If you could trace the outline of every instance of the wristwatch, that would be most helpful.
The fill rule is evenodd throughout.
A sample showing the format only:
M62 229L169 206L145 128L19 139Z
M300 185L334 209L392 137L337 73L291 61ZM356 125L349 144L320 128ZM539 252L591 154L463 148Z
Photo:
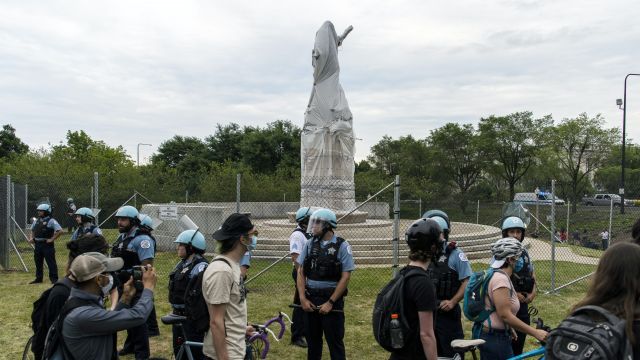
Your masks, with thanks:
M330 298L329 297L328 302L332 305L334 305L336 303Z

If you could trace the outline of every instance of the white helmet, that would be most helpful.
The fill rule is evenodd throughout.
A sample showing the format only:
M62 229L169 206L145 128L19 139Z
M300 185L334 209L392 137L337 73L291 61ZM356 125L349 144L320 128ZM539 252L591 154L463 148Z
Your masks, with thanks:
M524 249L521 242L516 239L511 237L507 237L499 240L494 243L491 248L491 253L495 260L504 263L504 260L510 257L520 257Z

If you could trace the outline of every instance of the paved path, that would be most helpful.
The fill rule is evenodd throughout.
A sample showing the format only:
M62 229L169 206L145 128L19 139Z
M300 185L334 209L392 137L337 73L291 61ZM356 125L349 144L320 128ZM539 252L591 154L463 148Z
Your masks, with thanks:
M583 256L575 253L569 247L557 246L556 249L556 255L555 257L557 261L567 261L576 263L597 265L599 261L599 258ZM547 242L535 239L527 238L524 242L529 242L530 246L528 251L532 258L536 260L551 260L552 245Z

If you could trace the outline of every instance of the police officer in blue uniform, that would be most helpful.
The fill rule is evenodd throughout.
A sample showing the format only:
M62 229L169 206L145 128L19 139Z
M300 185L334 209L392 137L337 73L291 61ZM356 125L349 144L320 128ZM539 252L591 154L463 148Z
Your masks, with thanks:
M101 229L95 224L95 217L92 210L86 207L82 207L75 211L75 219L78 226L71 236L71 241L75 241L79 238L86 234L93 233L91 234L102 235Z
M52 284L57 282L58 278L58 272L55 254L55 247L54 242L62 233L62 228L58 222L51 217L51 206L48 204L40 204L37 208L37 213L38 217L32 225L31 230L30 243L34 244L34 259L36 267L36 277L30 284L43 283L43 261L46 261L49 272L49 278Z
M129 278L134 266L141 265L153 265L155 253L155 242L153 238L141 231L139 227L140 223L139 214L136 208L132 206L123 206L117 211L115 216L120 234L111 249L111 257L119 257L123 259L124 265L119 274L120 281L119 292L122 293L122 286ZM127 330L127 337L125 341L124 346L118 354L122 356L128 354L135 353L135 359L148 359L150 355L148 329L146 324L133 328ZM132 305L136 303L139 298L133 298Z
M311 208L307 207L301 207L296 211L295 218L297 225L291 234L289 239L290 249L290 255L293 262L292 276L295 284L297 283L297 275L299 266L296 261L304 246L311 237L307 230L309 219L313 212ZM307 344L304 332L305 325L304 320L304 311L299 307L294 307L292 317L293 323L291 327L291 344L300 347L306 348ZM300 305L300 298L296 287L294 295L293 304Z
M140 221L139 228L140 233L148 235L152 239L154 244L156 244L156 240L152 233L154 229L154 222L152 218L147 214L139 213L138 217ZM149 337L159 336L160 334L157 318L155 304L154 302L151 313L147 319L147 323L148 333Z
M435 287L438 304L438 310L436 314L434 326L437 342L438 356L452 357L456 354L450 344L452 340L465 338L462 323L461 309L459 303L464 298L464 291L472 272L471 266L464 252L456 246L455 242L449 242L449 236L451 229L451 225L448 215L440 210L429 210L422 217L435 220L441 229L441 242L437 249L437 257L430 262L428 267L427 272ZM460 357L464 359L464 354L460 352Z
M524 261L524 265L520 271L514 273L511 277L512 282L520 303L520 308L516 317L530 326L531 321L528 310L530 304L535 298L537 293L534 267L530 257L526 249L523 249L522 257ZM503 237L513 237L521 242L524 240L526 227L523 221L519 217L511 216L504 219L501 227ZM516 330L517 338L511 342L514 355L518 355L522 354L525 342L526 334Z
M177 253L181 260L169 275L169 302L171 305L173 313L177 315L186 316L185 309L185 293L189 282L196 278L198 274L206 269L208 263L204 256L206 248L206 243L204 235L197 230L186 230L179 234L175 241ZM204 337L204 333L197 333L189 320L182 325L188 341L202 342ZM177 326L173 325L173 342L174 356L179 351L180 345L177 341L182 334ZM191 349L194 359L202 359L202 347L192 347Z
M307 351L308 359L318 360L322 359L323 334L326 340L332 360L346 359L344 340L344 297L347 293L347 288L351 273L355 268L351 247L347 241L335 235L337 221L335 213L328 209L319 209L314 212L309 221L309 230L313 236L305 245L297 260L299 267L297 285L301 305L306 314L305 323L306 337L308 346Z

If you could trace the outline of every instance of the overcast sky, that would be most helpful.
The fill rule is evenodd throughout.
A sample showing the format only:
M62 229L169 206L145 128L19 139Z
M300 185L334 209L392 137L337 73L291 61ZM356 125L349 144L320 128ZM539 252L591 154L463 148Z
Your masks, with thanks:
M135 161L137 143L151 143L154 147L141 147L141 160L148 158L160 143L176 135L205 137L214 132L216 124L233 122L255 126L286 118L301 127L312 83L311 53L315 32L325 20L331 20L340 34L349 24L355 27L340 50L341 82L352 110L357 141L356 159L363 159L384 134L396 137L411 134L421 139L446 122L475 123L482 117L528 110L538 117L551 113L556 121L585 112L592 116L601 113L609 126L622 126L622 111L615 106L615 99L623 97L624 75L640 71L640 1L549 0L493 1L262 1L53 1L3 0L0 4L0 124L12 123L21 139L34 149L63 141L67 130L82 130L112 146L122 145ZM640 139L640 77L630 77L627 89L627 130L629 138Z

